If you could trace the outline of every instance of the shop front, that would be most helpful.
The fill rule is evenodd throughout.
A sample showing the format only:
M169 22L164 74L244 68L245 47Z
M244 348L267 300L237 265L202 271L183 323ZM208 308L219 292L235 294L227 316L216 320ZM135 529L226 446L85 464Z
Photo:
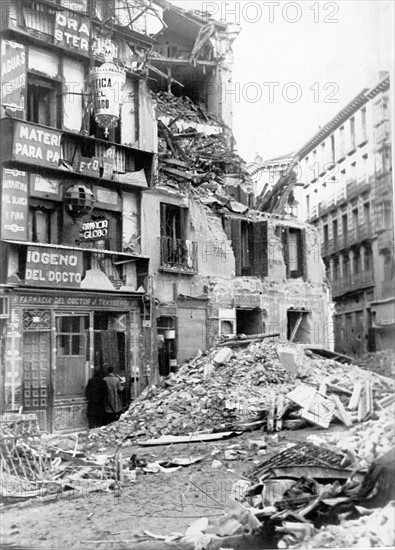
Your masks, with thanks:
M87 427L85 389L95 367L101 367L106 363L114 366L115 372L127 379L124 402L126 408L133 393L132 382L138 378L140 357L140 315L141 293L109 293L73 291L30 290L18 289L11 293L11 314L6 326L5 357L5 402L7 411L33 412L37 415L41 429L51 432L79 430Z

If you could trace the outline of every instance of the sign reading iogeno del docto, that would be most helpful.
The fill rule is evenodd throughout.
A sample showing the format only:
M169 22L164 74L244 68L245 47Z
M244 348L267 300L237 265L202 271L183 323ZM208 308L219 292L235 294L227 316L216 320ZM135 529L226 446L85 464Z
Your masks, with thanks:
M70 251L52 248L42 248L33 246L29 246L27 250L27 255L25 277L25 283L30 286L50 286L79 288L82 277L82 251Z

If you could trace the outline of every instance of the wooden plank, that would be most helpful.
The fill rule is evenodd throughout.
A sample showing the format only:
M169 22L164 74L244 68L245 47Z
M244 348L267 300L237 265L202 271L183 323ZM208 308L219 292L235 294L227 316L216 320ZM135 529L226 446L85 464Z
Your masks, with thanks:
M281 431L282 429L282 419L284 412L284 396L282 395L278 395L277 400L277 404L275 418L275 431Z
M168 445L180 443L187 443L198 442L211 441L231 438L241 434L241 432L233 431L227 431L229 432L210 433L212 434L202 433L198 433L182 436L184 435L176 436L169 435L161 436L160 438L137 442L138 446L147 446Z
M362 388L363 387L361 382L357 381L354 385L353 391L351 396L350 401L347 407L348 410L353 411L357 410L358 408L358 404L361 396Z
M327 383L327 387L329 391L346 395L351 397L352 396L352 392L349 390L345 388L331 383Z
M345 409L340 399L337 395L331 395L330 399L333 401L336 407L336 412L334 413L336 417L340 419L347 427L351 427L352 425L352 420L349 414Z
M274 421L275 413L276 399L276 395L272 393L271 392L269 399L269 407L267 421L267 431L269 432L273 432L274 430Z
M319 387L319 390L318 390L321 395L327 395L327 385L326 383L322 383Z
M292 331L290 338L290 342L293 342L294 339L301 323L303 317L303 313L299 313L299 315L294 328Z
M366 390L364 387L358 403L358 422L361 422L366 418L367 414L366 394Z

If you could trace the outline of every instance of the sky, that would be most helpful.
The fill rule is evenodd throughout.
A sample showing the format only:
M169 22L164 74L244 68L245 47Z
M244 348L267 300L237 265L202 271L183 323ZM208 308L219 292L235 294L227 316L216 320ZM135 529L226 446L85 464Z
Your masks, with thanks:
M233 100L233 129L239 153L247 162L253 162L256 152L265 160L296 151L359 92L373 83L381 70L393 71L394 57L394 0L339 0L335 2L302 0L296 2L282 1L218 1L172 0L173 3L185 9L204 9L212 13L215 18L240 25L240 33L233 44L234 60L233 74L235 94L228 94Z

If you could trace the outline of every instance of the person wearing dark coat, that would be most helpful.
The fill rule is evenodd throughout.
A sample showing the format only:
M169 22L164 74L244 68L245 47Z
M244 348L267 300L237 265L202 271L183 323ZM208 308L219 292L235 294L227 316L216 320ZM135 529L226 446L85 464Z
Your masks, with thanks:
M88 402L87 412L89 427L90 429L103 426L105 422L104 404L107 388L103 378L103 374L101 370L95 369L93 376L88 382L85 391L85 395Z
M106 425L119 419L123 409L122 401L120 395L124 388L121 379L114 372L114 366L107 366L107 374L103 379L106 385L106 393L104 401L104 412Z

